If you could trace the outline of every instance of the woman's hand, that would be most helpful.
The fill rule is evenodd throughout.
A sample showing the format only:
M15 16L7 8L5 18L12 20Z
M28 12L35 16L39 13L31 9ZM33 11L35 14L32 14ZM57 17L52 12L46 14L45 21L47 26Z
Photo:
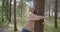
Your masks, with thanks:
M45 19L49 17L46 16L40 16L40 19Z

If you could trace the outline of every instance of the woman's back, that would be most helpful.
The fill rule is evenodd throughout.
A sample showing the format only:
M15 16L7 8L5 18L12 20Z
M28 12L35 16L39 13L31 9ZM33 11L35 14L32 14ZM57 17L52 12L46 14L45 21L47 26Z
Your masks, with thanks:
M34 30L34 24L35 24L34 20L31 20L32 17L33 19L33 14L30 12L27 20L24 26L24 28L30 31Z

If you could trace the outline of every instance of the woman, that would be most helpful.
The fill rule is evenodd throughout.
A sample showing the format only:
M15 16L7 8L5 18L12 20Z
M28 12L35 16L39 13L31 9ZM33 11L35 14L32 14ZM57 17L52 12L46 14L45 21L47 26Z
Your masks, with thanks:
M34 29L34 25L36 20L38 20L46 18L47 17L39 16L35 15L34 12L35 8L34 7L30 7L30 10L29 15L27 21L24 26L22 30L22 32L32 32Z

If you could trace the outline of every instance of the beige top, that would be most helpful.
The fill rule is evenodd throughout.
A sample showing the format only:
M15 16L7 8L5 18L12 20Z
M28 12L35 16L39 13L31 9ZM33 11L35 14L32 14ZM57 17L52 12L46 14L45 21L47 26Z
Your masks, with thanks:
M27 21L24 26L24 29L26 29L30 31L33 31L34 29L35 20L39 20L40 19L39 16L36 15L31 12L30 11Z

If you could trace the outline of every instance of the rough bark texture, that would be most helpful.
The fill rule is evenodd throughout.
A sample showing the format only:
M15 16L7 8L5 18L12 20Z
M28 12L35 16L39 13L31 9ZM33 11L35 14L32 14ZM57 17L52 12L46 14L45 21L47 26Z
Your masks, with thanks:
M44 10L45 6L45 0L35 0L35 6L34 4L35 8L35 14L38 15L44 16L44 14L45 8ZM44 19L42 19L40 20L35 22L35 27L34 32L43 32L44 28Z

